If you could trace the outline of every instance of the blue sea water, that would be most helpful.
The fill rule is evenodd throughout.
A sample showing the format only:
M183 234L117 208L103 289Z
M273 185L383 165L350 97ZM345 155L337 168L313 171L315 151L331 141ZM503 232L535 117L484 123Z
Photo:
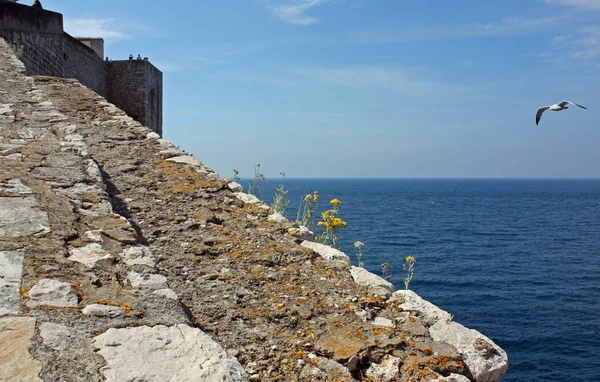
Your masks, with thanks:
M509 353L509 369L503 381L600 381L600 219L600 180L570 180L362 179L287 179L286 186L291 203L286 215L294 221L300 197L317 189L321 197L320 208L327 208L329 199L338 198L343 202L340 216L348 222L348 227L340 231L340 247L356 263L354 241L364 242L365 268L381 275L381 263L391 263L392 281L397 289L404 288L403 260L408 254L417 258L414 279L409 287L426 299L453 314L455 321L484 333ZM266 180L264 201L271 203L275 188L283 180Z

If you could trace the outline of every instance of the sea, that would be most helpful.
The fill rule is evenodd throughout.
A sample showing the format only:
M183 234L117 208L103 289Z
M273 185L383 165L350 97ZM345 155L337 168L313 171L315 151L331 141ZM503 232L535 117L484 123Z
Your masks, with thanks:
M286 179L285 186L290 203L285 216L295 221L300 200L308 193L319 191L319 211L329 208L331 198L342 200L339 216L347 222L347 227L339 230L340 248L357 264L355 241L364 243L363 260L368 271L381 275L383 262L391 265L391 281L397 289L405 289L403 265L407 256L416 257L414 276L409 287L422 297L454 315L454 320L487 336L507 352L510 364L503 381L600 381L600 179ZM263 199L271 205L276 187L284 183L281 179L266 179Z

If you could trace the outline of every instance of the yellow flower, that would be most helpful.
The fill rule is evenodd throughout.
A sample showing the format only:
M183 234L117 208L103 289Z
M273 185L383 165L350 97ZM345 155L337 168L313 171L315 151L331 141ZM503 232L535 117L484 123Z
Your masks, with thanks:
M416 258L412 256L407 256L409 257L406 257L405 261L408 263L412 263L416 262Z
M335 206L338 206L342 204L342 202L338 199L337 198L332 200L331 199L330 203Z
M320 197L318 193L318 191L314 191L314 200L315 202L319 200L320 198Z

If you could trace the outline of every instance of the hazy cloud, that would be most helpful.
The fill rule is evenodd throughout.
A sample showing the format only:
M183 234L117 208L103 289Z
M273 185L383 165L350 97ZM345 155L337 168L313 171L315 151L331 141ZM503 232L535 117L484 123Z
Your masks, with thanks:
M68 18L65 18L64 23L64 28L66 32L75 37L101 37L105 40L119 40L130 37L130 36L119 30L118 26L118 21L114 19L79 18L72 19Z
M379 28L365 29L351 33L348 37L349 41L353 43L366 44L378 44L404 42L475 38L503 36L511 36L535 32L549 27L556 23L559 19L558 17L545 17L533 18L511 17L489 22L483 22L468 24L442 24L423 26L419 26L409 25L404 28Z
M303 25L310 25L319 22L319 20L306 14L310 9L319 6L328 2L330 0L293 0L291 1L286 1L286 3L282 5L270 5L268 8L284 21L292 24Z

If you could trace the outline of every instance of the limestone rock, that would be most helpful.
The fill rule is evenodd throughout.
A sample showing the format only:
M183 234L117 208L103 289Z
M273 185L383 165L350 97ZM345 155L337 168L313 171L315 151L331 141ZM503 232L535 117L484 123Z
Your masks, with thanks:
M313 242L315 241L315 238L314 233L304 226L300 226L297 228L292 228L288 229L288 234L290 235L306 241Z
M0 183L0 195L8 195L12 194L19 195L32 194L33 192L31 189L23 184L20 179L11 179L7 181Z
M160 135L154 132L150 132L146 135L146 139L151 139L153 140L160 139Z
M20 197L0 197L0 237L5 236L26 236L50 232L48 217L47 213L38 209L36 200L32 197L18 198Z
M280 223L283 223L288 222L288 219L284 216L277 212L274 213L268 216L268 220Z
M164 159L166 159L179 156L183 156L185 155L181 150L174 148L170 148L163 150L159 151L156 155Z
M97 243L93 243L87 245L83 247L75 248L70 248L69 251L70 256L69 257L70 260L79 262L85 265L90 268L94 268L98 262L102 262L104 264L109 265L114 262L114 256L109 253L103 249L101 245Z
M83 315L91 315L95 316L104 317L117 318L125 316L125 310L119 306L115 306L98 304L92 304L85 306L82 310Z
M155 290L152 294L161 296L169 298L174 300L178 300L178 296L177 295L174 291L168 288L163 289Z
M202 162L198 159L192 156L188 155L184 155L182 156L172 157L165 160L170 162L186 164L202 166Z
M0 316L9 314L14 315L18 314L20 309L20 289L23 266L24 253L19 251L0 251Z
M243 192L243 186L240 184L235 182L231 182L227 185L230 190L234 192Z
M31 317L12 317L0 319L0 381L43 381L37 376L41 371L41 364L31 356L28 350L31 344L31 339L34 334L36 319Z
M393 322L389 319L382 317L376 317L373 322L373 325L378 326L388 327L392 328L395 326Z
M455 347L462 356L464 362L471 372L476 382L491 382L500 381L508 368L508 359L506 353L491 340L476 330L469 329L458 323L452 322L439 321L429 328L430 335L434 341L439 341L447 343Z
M64 350L67 345L70 335L70 331L65 325L46 322L39 325L40 335L44 344L45 345L60 351Z
M385 382L394 380L398 373L399 369L400 359L396 357L390 355L386 355L380 364L373 363L366 371L366 377L371 380Z
M477 382L493 382L501 380L508 367L508 358L505 352L491 340L476 330L469 329L451 320L451 315L438 307L423 299L411 290L402 290L394 293L393 298L405 301L398 306L407 311L418 311L423 321L429 325L429 334L433 340L446 343L454 347L461 355L466 365Z
M131 284L134 288L141 287L145 287L153 289L164 289L167 281L166 277L158 274L142 274L132 271L128 273L127 279Z
M122 255L126 264L130 266L137 265L143 265L154 268L156 263L152 255L151 250L147 247L137 246L139 247L131 247L124 250Z
M431 325L439 321L448 321L452 318L450 314L431 303L423 299L411 290L400 290L393 293L392 299L398 299L404 301L398 306L406 311L416 311L421 312L422 318L426 324Z
M83 235L83 239L89 242L101 243L103 240L102 235L102 231L100 230L93 230L89 231L85 231Z
M432 380L431 382L470 382L470 379L462 375L453 373L446 377L441 377L437 379Z
M387 297L394 291L394 287L391 283L379 276L370 272L364 268L360 267L353 266L350 268L350 272L353 279L357 284L369 287L379 292L378 293Z
M161 325L151 327L146 326L118 329L113 328L94 338L94 346L107 363L100 371L107 381L181 381L247 381L248 379L243 368L236 359L226 353L223 348L202 331L182 324L169 327Z
M78 302L78 298L76 294L71 291L71 286L69 283L61 282L57 280L47 279L43 279L33 286L29 292L29 300L26 305L29 307L34 307L46 305L51 306L60 306L62 307L77 306Z
M236 192L233 194L237 197L236 198L244 202L244 203L255 204L262 203L255 195L249 194L242 192Z
M314 242L306 241L301 242L301 246L311 249L317 253L326 260L331 261L342 261L348 264L351 264L350 258L344 253L327 245L322 244Z

